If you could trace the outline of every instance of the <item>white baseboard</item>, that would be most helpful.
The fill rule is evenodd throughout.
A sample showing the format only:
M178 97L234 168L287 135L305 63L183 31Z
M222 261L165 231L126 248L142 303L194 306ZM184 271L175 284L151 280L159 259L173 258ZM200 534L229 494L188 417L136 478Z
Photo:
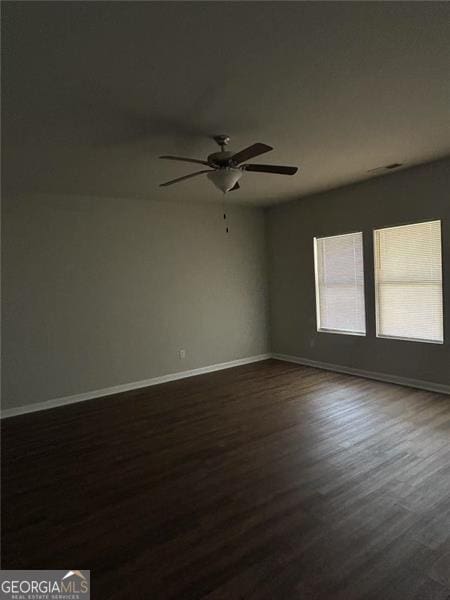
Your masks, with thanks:
M450 394L450 386L431 382L364 370L288 355L276 353L268 353L244 358L199 368L165 375L135 382L128 383L46 401L7 409L1 411L1 419L67 405L128 391L152 386L168 382L261 361L273 358L279 360L331 371L337 372L420 389L428 391Z
M172 381L212 372L270 359L272 355L269 353L244 358L185 371L178 372L135 382L128 383L69 396L53 399L46 401L3 410L1 412L1 418L6 418L25 414L54 408L123 392L156 385Z
M382 373L363 370L304 358L284 354L272 353L272 358L279 360L317 368L376 380L420 389L428 391L450 394L450 386L442 384L421 380L413 379Z

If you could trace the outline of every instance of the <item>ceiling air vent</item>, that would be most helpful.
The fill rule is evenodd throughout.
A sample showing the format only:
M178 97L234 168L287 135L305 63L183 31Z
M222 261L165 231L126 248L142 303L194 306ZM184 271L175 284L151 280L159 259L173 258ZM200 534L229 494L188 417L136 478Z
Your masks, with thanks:
M386 170L390 170L398 168L404 165L401 163L390 163L392 164L377 167L369 170L366 172L374 172Z

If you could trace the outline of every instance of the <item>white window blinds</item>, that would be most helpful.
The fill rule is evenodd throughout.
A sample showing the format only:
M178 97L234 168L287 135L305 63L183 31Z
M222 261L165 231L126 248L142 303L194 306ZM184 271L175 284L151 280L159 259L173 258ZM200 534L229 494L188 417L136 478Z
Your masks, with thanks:
M362 232L314 239L316 288L317 322L317 330L364 335L365 331L364 281L363 260Z
M441 221L434 221L374 230L375 273L377 336L436 342L443 342L442 266L441 261Z

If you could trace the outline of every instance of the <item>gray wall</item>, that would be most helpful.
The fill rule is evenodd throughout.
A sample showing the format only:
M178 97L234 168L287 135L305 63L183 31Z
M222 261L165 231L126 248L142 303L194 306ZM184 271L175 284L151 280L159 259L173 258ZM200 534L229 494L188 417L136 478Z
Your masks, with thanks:
M225 234L221 208L219 204L179 204L127 199L84 198L43 195L7 198L3 203L3 408L15 407L268 352L268 317L265 226L263 209L231 207L229 211L230 234ZM181 361L176 352L181 348L187 349L186 359Z
M272 352L370 371L450 385L450 161L446 160L406 170L359 184L316 195L270 209L268 219L268 232L270 263L269 273L270 291ZM372 228L432 219L442 219L444 282L444 329L445 343L441 345L375 338L375 325ZM361 337L316 332L313 252L313 237L345 233L353 231L364 231L364 244L367 327L367 337Z
M264 215L263 209L230 207L230 233L226 235L219 205L47 195L10 197L3 200L2 304L3 408L11 408L264 353L270 351L307 359L450 385L450 229L450 161L441 161L272 208ZM379 339L375 337L372 249L372 228L437 218L443 221L444 261L445 345ZM363 230L366 271L367 338L316 332L312 237ZM185 347L187 358L181 362L176 351Z

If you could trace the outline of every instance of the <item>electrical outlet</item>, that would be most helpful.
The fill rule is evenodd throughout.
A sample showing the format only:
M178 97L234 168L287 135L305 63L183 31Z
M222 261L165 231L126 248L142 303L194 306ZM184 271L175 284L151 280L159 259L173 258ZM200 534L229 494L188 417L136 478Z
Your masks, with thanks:
M184 349L180 349L178 352L179 358L180 360L184 360L186 357L186 350Z

